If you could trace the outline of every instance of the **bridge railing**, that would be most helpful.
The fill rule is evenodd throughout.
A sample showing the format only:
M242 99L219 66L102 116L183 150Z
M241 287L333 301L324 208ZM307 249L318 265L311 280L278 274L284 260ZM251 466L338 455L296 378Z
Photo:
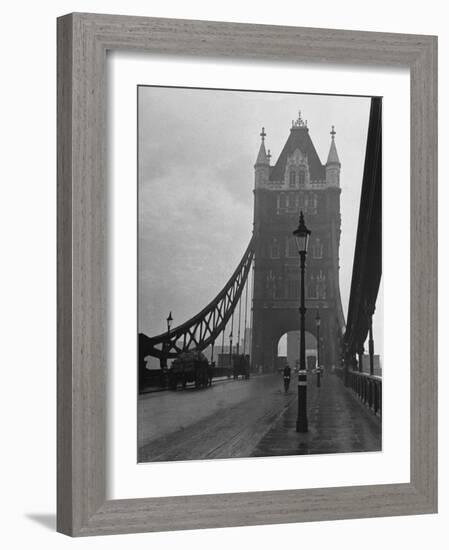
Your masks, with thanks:
M351 388L365 405L374 412L378 416L382 416L382 378L374 375L353 370L348 370L347 375L347 386Z

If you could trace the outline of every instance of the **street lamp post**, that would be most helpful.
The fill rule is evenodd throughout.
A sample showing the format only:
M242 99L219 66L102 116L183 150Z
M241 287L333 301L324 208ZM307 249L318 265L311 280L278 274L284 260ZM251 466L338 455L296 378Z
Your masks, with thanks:
M319 310L317 311L316 320L316 328L317 350L317 377L316 381L317 383L317 387L320 387L321 383L321 374L320 353L320 328L321 320L319 314Z
M167 332L169 338L170 334L171 324L173 320L171 310L169 314L169 315L166 320L167 322Z
M300 273L301 277L300 286L300 305L299 309L300 317L300 351L298 381L298 409L296 427L297 432L308 432L307 407L307 377L305 351L305 315L306 311L305 302L305 262L307 251L308 242L311 231L305 226L303 213L301 210L300 215L298 228L292 233L295 237L298 251L300 258Z
M170 343L170 335L171 323L173 320L171 312L171 310L166 320L167 324L167 337L165 341L163 346L164 350L163 357L163 362L161 362L161 366L167 368L168 366L167 360L168 358Z
M230 343L229 354L230 366L232 369L232 351L233 343L232 338L233 340L233 335L231 331L229 335Z

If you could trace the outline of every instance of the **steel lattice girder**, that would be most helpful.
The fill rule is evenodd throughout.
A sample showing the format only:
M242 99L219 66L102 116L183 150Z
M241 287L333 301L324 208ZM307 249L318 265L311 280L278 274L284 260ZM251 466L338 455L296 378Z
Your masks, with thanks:
M176 358L182 351L203 350L213 343L222 332L235 309L245 286L254 256L254 236L253 236L238 266L226 284L220 292L203 310L181 325L171 330L150 338L143 334L139 334L139 357L153 356L159 358Z

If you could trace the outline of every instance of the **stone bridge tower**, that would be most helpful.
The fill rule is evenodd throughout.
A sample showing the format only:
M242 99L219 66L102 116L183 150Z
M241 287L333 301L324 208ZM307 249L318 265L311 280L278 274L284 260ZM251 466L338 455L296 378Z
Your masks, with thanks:
M272 167L270 151L266 152L264 128L261 134L262 141L255 165L254 212L254 233L256 240L254 271L252 359L253 367L263 366L265 372L275 369L278 342L283 334L299 329L299 259L292 231L297 227L300 210L304 212L305 221L311 233L306 261L306 331L315 334L315 318L318 310L321 318L320 334L322 338L321 352L322 362L325 366L337 365L339 360L339 341L344 329L344 320L339 287L339 253L341 218L340 213L340 164L335 143L335 132L332 126L330 148L326 165L321 163L310 136L308 126L299 113L298 119L292 122L290 134L276 163Z

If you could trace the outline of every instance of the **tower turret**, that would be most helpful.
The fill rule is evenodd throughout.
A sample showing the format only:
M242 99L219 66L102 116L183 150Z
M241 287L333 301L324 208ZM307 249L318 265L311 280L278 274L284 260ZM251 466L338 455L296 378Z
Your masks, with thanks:
M265 147L265 140L266 134L264 128L262 128L261 137L261 143L255 165L254 164L255 172L255 188L263 187L267 185L269 180L270 162L271 154L267 154Z
M330 133L331 137L331 143L329 152L326 164L326 181L327 185L334 187L339 187L340 181L340 175L341 163L340 163L335 143L335 137L336 133L333 125Z

